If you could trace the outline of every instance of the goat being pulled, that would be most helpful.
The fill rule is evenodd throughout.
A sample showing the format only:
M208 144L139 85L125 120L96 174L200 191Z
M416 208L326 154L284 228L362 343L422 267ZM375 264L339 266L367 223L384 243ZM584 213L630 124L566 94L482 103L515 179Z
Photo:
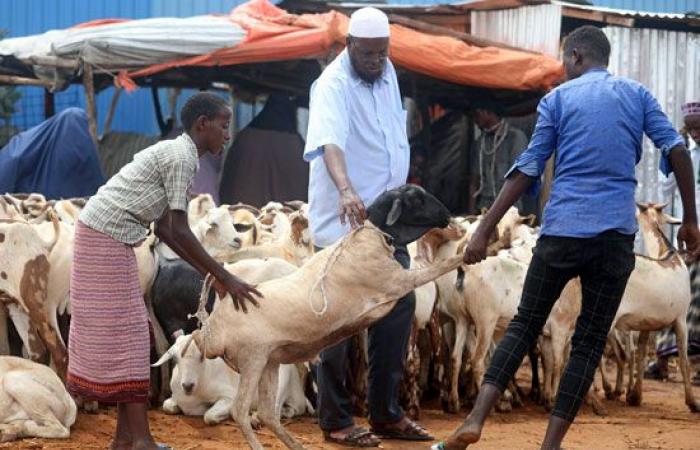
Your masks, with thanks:
M304 447L282 427L275 410L275 395L277 391L279 365L306 361L313 358L322 350L352 335L388 314L398 300L414 289L457 267L461 262L461 254L433 266L415 270L406 270L394 259L391 241L403 246L417 239L430 228L447 226L450 213L438 200L418 186L407 185L382 194L368 210L369 221L336 244L316 254L293 274L258 285L258 289L264 296L259 308L245 315L236 311L230 298L226 297L216 307L201 331L193 333L196 344L207 358L221 357L242 376L232 413L251 448L258 450L263 449L252 429L248 412L257 390L259 418L289 448L298 450Z

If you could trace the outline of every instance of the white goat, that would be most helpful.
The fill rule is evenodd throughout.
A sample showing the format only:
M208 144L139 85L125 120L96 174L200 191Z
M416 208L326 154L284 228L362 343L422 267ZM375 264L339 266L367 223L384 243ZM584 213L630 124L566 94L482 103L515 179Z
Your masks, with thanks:
M152 366L157 367L170 360L175 362L170 385L172 396L163 403L163 410L169 414L183 414L191 416L204 416L204 422L209 425L218 424L230 417L240 381L240 375L230 368L221 358L205 359L197 347L189 344L190 336L182 335L177 338L175 344ZM299 373L293 363L279 366L279 380L275 408L276 414L284 418L291 418L307 413L313 413L313 408L304 395L303 386ZM255 401L250 407L255 408Z
M70 428L76 420L77 407L56 374L49 367L24 359L4 355L0 359L0 442L24 437L69 438Z

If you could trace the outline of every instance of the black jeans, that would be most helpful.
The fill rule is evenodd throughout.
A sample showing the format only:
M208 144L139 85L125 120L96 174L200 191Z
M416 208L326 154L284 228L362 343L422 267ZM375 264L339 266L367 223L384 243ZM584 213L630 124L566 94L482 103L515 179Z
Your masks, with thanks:
M405 415L399 404L399 388L403 377L408 341L415 310L415 296L412 292L397 302L390 313L368 328L369 371L368 378L368 403L370 420L377 425L398 422ZM354 424L350 396L346 387L349 341L344 341L319 353L321 362L317 368L319 425L322 430L333 431L345 428ZM406 247L396 246L395 258L405 269L410 267L410 259Z
M555 404L552 414L568 421L573 421L590 386L601 357L612 322L617 311L629 277L634 267L635 259L633 248L635 235L624 235L614 231L609 231L588 239L543 236L538 240L527 274L517 314L509 325L503 339L498 345L483 381L495 385L503 391L519 367L525 354L539 336L552 308L568 281L576 277L580 277L582 288L582 305L573 336L570 357L561 379Z

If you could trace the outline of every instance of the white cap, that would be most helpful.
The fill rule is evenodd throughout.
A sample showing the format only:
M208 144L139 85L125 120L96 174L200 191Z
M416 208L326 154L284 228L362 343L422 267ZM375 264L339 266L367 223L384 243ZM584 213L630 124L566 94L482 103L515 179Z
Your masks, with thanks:
M351 15L348 34L357 38L388 38L390 35L390 31L388 17L381 10L371 7L366 7L356 11Z

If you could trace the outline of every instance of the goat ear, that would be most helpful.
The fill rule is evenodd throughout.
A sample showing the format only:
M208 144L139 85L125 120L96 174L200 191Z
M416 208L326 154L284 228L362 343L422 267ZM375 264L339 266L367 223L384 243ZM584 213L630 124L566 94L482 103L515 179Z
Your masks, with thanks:
M168 361L170 361L173 357L173 349L171 348L163 354L159 360L155 363L150 366L153 367L159 367L161 366Z
M386 222L385 222L387 226L393 226L397 222L400 217L402 213L402 203L401 198L396 198L393 202L391 209L388 214L386 218Z
M682 220L675 217L671 216L667 214L663 214L663 219L664 219L666 223L674 225L680 225L682 224Z

